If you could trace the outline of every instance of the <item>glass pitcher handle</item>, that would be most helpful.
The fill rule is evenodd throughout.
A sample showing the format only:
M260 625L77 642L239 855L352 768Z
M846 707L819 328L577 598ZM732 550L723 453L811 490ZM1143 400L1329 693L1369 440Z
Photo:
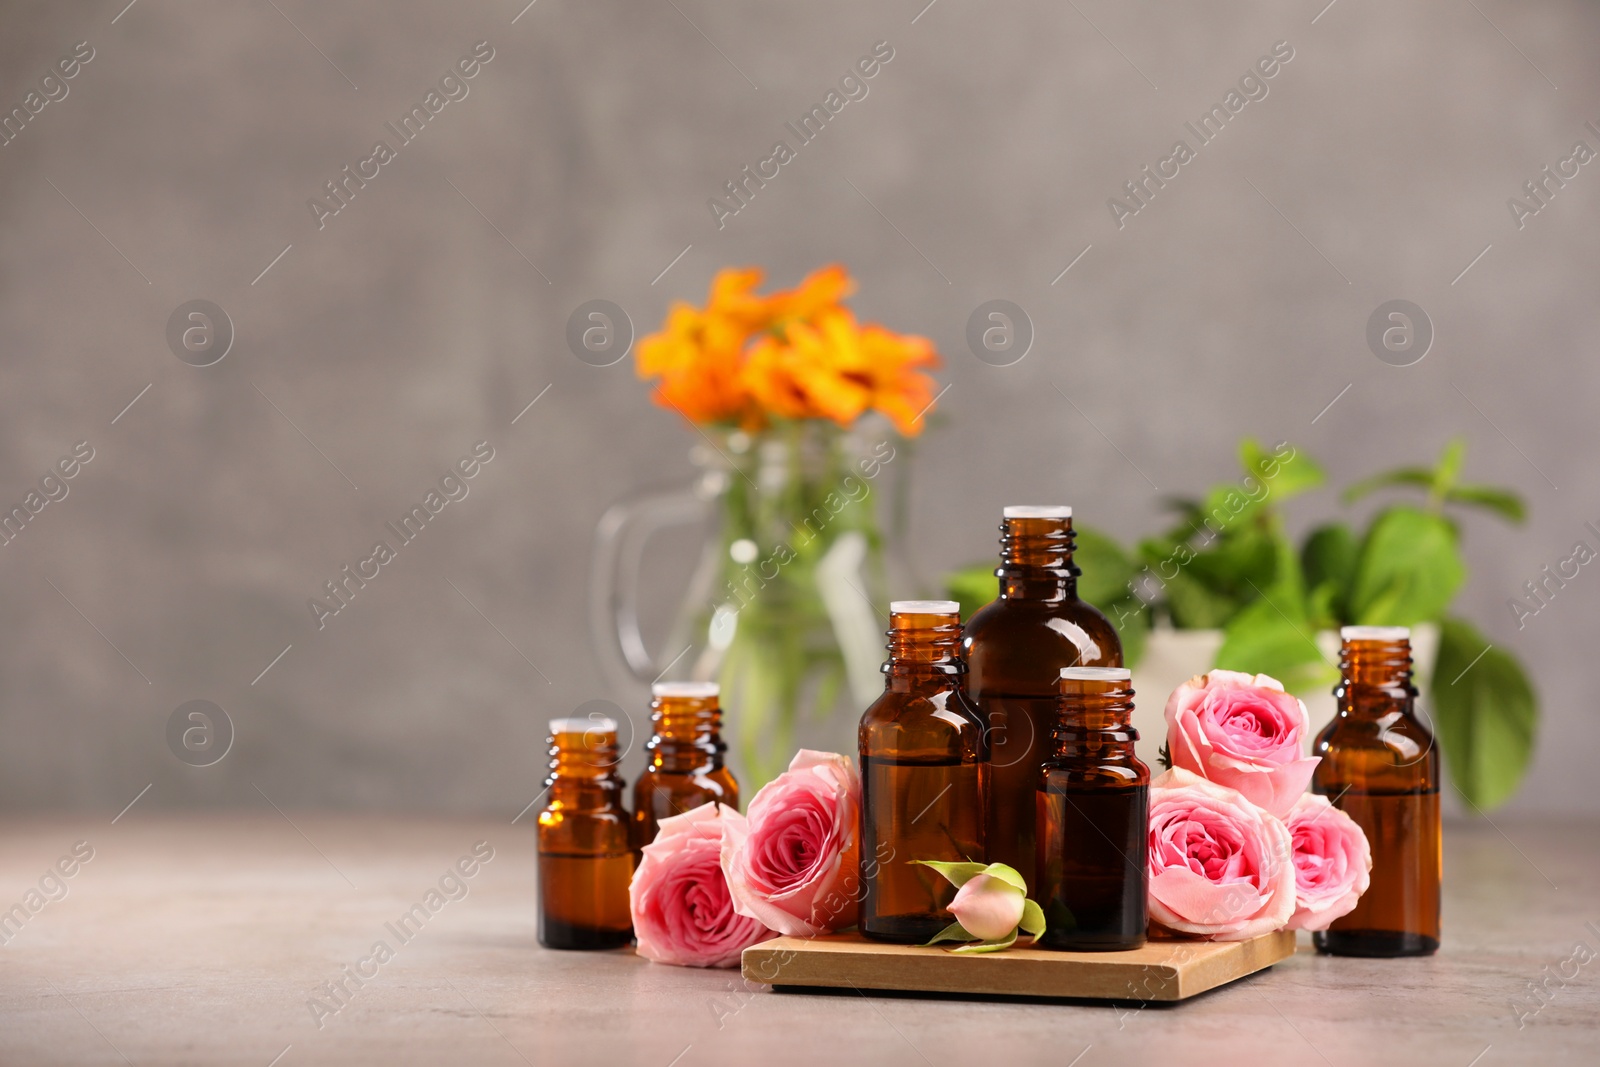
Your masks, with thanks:
M648 539L662 529L703 520L707 512L707 498L692 485L677 491L655 493L612 506L602 517L597 527L590 583L590 618L592 638L605 670L616 685L634 680L648 684L654 680L662 668L645 644L639 622L638 599L643 552Z

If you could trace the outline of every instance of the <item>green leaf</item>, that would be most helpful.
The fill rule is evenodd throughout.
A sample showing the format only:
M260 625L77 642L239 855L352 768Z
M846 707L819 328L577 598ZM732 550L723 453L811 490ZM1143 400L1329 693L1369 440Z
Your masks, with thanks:
M1434 470L1422 467L1405 467L1377 474L1353 484L1345 489L1341 496L1342 502L1346 504L1352 503L1378 489L1398 485L1406 485L1431 489L1434 482Z
M1346 618L1345 594L1351 585L1359 556L1359 546L1353 532L1344 523L1330 523L1318 527L1308 536L1301 553L1301 561L1307 587L1313 591L1307 614L1314 624L1337 624Z
M928 942L924 943L922 947L929 947L939 942L948 940L973 941L977 939L971 934L958 922L954 922L932 937Z
M1490 811L1514 794L1530 763L1539 716L1537 697L1520 664L1510 653L1492 646L1469 624L1454 617L1443 620L1431 696L1436 728L1450 778L1458 792L1477 808Z
M1186 568L1177 572L1174 577L1165 580L1163 591L1174 626L1181 629L1202 629L1219 627L1239 611L1239 600L1234 596L1222 593L1206 587Z
M1455 437L1447 443L1434 470L1430 488L1430 503L1437 504L1445 499L1458 482L1465 455L1466 443L1465 438Z
M1083 572L1076 581L1079 597L1093 605L1103 605L1129 594L1129 586L1137 570L1133 557L1112 537L1093 528L1080 526L1074 529L1075 544L1073 562Z
M1142 658L1150 625L1149 610L1143 601L1133 596L1126 596L1103 606L1102 610L1117 631L1123 651L1123 665L1133 669Z
M958 888L977 875L987 872L988 865L983 863L967 862L912 860L910 864L930 867Z
M1036 938L1042 935L1046 928L1046 921L1044 913L1039 904L1030 899L1025 901L1023 914L1018 927L1025 933L1032 937Z
M1276 520L1274 516L1263 514L1258 522L1245 527L1226 527L1222 536L1216 539L1206 550L1199 552L1185 568L1190 574L1213 590L1224 591L1241 597L1245 602L1255 598L1249 584L1267 585L1276 579L1279 544L1275 532Z
M1481 508L1495 513L1513 524L1520 524L1525 521L1527 512L1525 502L1520 495L1510 490L1481 485L1458 485L1445 494L1446 502Z
M1280 533L1281 521L1276 519L1273 526L1275 553L1275 574L1270 586L1252 585L1257 597L1224 626L1224 642L1217 655L1215 667L1271 675L1291 690L1302 693L1324 682L1331 670L1314 642L1311 623L1308 616L1300 560L1291 543Z
M1224 641L1212 666L1216 668L1271 675L1293 692L1304 693L1331 682L1332 672L1312 638L1308 620L1292 605L1279 605L1275 599L1261 598L1240 611L1224 628Z
M1180 526L1187 526L1190 521L1198 521L1202 505L1199 499L1184 496L1166 495L1161 500L1161 505L1165 510L1173 512L1177 516Z
M1330 523L1315 528L1308 536L1301 554L1301 559L1307 585L1312 587L1329 581L1341 588L1347 587L1354 574L1359 554L1359 545L1351 529L1343 523Z
M1007 938L965 945L949 950L953 953L966 954L975 954L996 952L1005 950L1011 947L1018 938L1014 929Z
M1012 867L1003 863L993 862L983 869L982 873L998 879L1013 887L1023 894L1027 893L1027 885L1022 875Z
M946 574L943 578L947 596L960 604L962 619L967 619L977 610L996 598L998 589L994 563L972 565Z
M1466 573L1450 523L1441 516L1408 506L1396 506L1381 513L1373 522L1362 545L1349 600L1349 612L1353 623L1368 625L1409 625L1441 617L1465 579Z
M1279 445L1269 454L1253 439L1247 438L1241 441L1239 452L1240 461L1248 475L1260 479L1268 488L1270 496L1282 500L1321 485L1325 482L1325 473L1311 458L1286 443Z

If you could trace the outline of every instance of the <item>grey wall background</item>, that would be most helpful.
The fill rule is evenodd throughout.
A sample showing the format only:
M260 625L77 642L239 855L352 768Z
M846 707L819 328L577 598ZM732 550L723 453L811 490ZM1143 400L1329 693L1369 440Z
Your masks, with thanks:
M95 57L0 153L0 500L10 509L75 442L90 441L96 457L0 556L0 805L118 811L149 784L140 804L517 811L537 792L545 720L595 697L638 702L606 688L585 635L585 578L595 520L619 496L688 477L692 431L650 404L629 363L598 370L574 359L562 337L569 312L592 297L619 302L643 333L676 297L698 301L717 266L759 262L779 284L836 259L858 274L860 314L933 337L947 357L943 421L918 446L914 550L929 571L989 555L999 507L1018 500L1069 500L1085 518L1131 539L1158 522L1160 496L1233 476L1239 436L1293 440L1326 466L1335 486L1396 462L1429 460L1453 433L1468 437L1473 478L1517 485L1534 507L1526 528L1473 524L1465 608L1536 671L1546 715L1534 772L1513 811L1600 811L1590 766L1600 738L1593 697L1600 580L1586 572L1519 633L1505 601L1600 519L1593 347L1600 164L1588 166L1519 232L1505 202L1600 122L1600 10L1586 2L1110 3L600 2L398 3L5 3L0 105L17 107L55 60L86 39ZM318 633L305 604L480 439L496 459L395 564ZM812 145L720 232L704 203L882 39L895 57ZM1296 53L1270 87L1120 232L1105 204L1280 39ZM471 86L320 232L306 205L480 39L495 53ZM1033 352L1008 369L980 364L962 340L970 310L995 296L1019 303L1038 330ZM205 770L179 764L163 739L168 715L191 698L226 707L239 733L228 758ZM1363 341L1371 310L1399 296L1425 307L1438 333L1428 358L1404 370L1379 363ZM238 332L227 358L203 370L176 360L163 336L172 309L196 297L220 303ZM1328 491L1293 509L1302 526L1335 503Z

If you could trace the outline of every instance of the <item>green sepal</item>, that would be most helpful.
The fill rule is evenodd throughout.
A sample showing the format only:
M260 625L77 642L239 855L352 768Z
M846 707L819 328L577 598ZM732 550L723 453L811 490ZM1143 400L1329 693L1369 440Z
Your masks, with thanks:
M928 866L959 888L978 874L986 873L989 865L975 862L930 861L922 860L912 860L911 864Z
M928 942L924 943L922 947L930 947L939 942L952 940L967 941L973 941L977 939L958 922L954 922L932 937Z
M1013 868L1003 863L996 862L988 865L980 872L1000 880L1016 889L1021 893L1026 894L1027 886L1023 876Z
M976 954L1002 951L1011 947L1016 941L1016 932L1014 929L1006 938L992 941L985 941L974 944L968 944L949 950L954 953Z
M1044 913L1040 905L1033 900L1029 899L1024 901L1024 909L1019 925L1021 931L1034 938L1038 938L1046 930L1046 921Z

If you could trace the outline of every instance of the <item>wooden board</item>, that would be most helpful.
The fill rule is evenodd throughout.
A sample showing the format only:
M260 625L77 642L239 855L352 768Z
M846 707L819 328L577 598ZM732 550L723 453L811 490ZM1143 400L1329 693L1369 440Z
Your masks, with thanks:
M1096 953L1061 952L1022 947L991 954L954 954L944 949L877 943L851 933L806 938L780 937L744 950L741 971L746 980L783 988L826 987L987 995L1169 1002L1185 999L1270 966L1295 953L1295 933L1281 931L1242 942L1152 941L1133 951Z

